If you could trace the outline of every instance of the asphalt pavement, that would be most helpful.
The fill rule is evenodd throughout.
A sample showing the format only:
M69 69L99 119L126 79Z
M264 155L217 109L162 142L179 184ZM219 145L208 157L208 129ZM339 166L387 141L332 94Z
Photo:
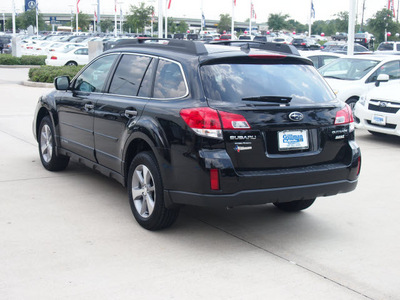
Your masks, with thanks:
M20 85L27 79L28 69L0 68L0 267L0 299L308 299L400 299L400 199L398 190L400 162L398 158L400 147L400 137L376 137L361 129L355 133L362 152L362 169L358 187L354 192L318 199L308 210L293 214L281 212L272 205L242 207L229 210L191 207L184 207L176 224L169 229L158 232L149 232L138 226L131 213L126 190L118 183L73 162L64 172L48 172L41 165L31 126L37 99L50 89Z

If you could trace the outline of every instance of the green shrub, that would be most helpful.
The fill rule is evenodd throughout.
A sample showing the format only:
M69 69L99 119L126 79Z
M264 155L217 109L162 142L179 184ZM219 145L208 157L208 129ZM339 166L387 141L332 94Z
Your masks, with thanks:
M45 65L45 62L46 56L29 56L15 57L10 54L0 54L0 65Z
M31 68L29 71L29 79L34 82L36 82L53 83L55 78L59 76L64 76L64 75L68 76L72 79L82 68L84 66L63 66L59 67L51 66L42 66L39 68Z

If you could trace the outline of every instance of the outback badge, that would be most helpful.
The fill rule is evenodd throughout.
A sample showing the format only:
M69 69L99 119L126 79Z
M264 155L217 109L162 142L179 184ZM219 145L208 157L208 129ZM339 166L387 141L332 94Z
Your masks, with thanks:
M304 117L302 113L298 112L291 112L289 115L289 119L293 121L298 122L302 120L303 120Z

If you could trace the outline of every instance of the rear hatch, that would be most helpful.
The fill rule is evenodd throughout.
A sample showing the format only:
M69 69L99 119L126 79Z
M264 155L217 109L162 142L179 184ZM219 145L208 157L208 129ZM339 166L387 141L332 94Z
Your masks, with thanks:
M292 57L278 56L257 56L221 62L201 66L201 73L204 90L210 107L218 111L223 125L223 137L227 151L237 171L253 171L300 167L349 161L348 154L348 147L350 112L344 104L336 100L335 96L318 72L306 61Z

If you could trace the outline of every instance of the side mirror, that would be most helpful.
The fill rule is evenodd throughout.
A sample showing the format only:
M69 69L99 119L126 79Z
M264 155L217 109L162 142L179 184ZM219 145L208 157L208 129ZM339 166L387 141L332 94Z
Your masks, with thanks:
M70 84L70 80L69 76L60 76L55 78L54 83L56 90L64 90L64 91L69 89Z
M389 80L389 75L387 74L379 74L375 83L375 85L378 87L379 86L381 82L388 82Z

